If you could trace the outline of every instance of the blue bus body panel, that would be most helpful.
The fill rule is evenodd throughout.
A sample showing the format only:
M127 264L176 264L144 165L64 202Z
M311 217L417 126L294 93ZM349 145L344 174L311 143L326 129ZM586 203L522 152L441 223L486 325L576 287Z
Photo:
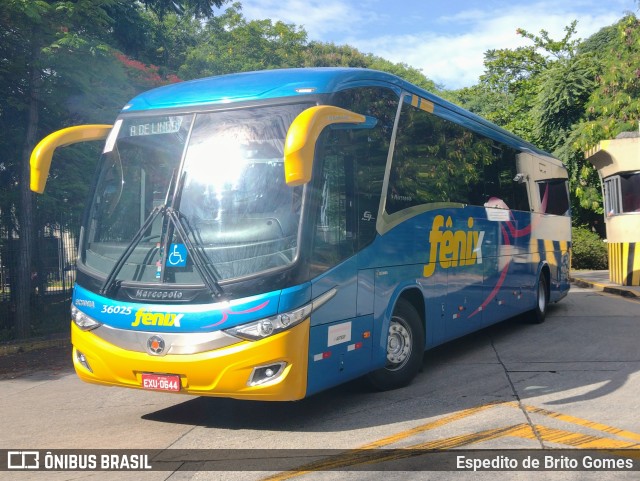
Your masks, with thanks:
M371 332L373 316L369 315L331 323L312 326L310 330L308 379L307 386L307 396L363 375L371 370L372 350L372 339Z
M162 109L179 107L183 108L235 103L236 102L267 100L286 97L305 96L312 94L322 94L338 91L355 82L367 84L394 79L392 76L371 70L358 69L322 68L320 69L284 69L249 72L212 77L183 82L157 88L141 94L130 101L124 110L131 111ZM398 83L403 82L397 79Z
M312 281L312 297L316 298L334 287L338 286L336 294L329 302L311 315L311 322L308 358L308 373L307 396L369 372L371 364L371 355L373 311L373 287L371 283L373 272L365 272L359 276L357 256L353 256L318 277Z
M426 347L432 347L534 308L536 300L536 288L539 271L543 265L549 267L551 301L556 301L565 295L569 288L569 241L563 240L570 230L570 218L557 218L565 227L555 232L556 239L540 239L536 237L536 229L548 220L541 215L511 210L509 222L488 219L492 209L468 206L427 212L411 218L376 239L373 244L359 254L359 267L365 269L376 265L375 285L374 338L379 340L378 345L373 347L373 364L383 366L386 348L385 334L397 298L406 289L418 289L424 298L426 325ZM477 232L482 245L470 247L479 250L475 259L460 255L456 261L442 261L440 255L443 244L433 247L430 237L438 216L444 217L445 226L437 232L451 232L449 240L459 233ZM473 219L473 227L469 227L469 219ZM451 219L451 225L446 227L447 219Z
M536 288L539 271L543 265L549 267L551 301L558 300L569 290L568 263L569 242L565 240L570 228L570 219L516 211L498 211L481 207L468 206L429 211L408 219L384 234L376 237L373 243L359 253L313 281L313 298L335 285L344 291L326 304L317 314L312 315L309 358L308 395L385 365L389 324L396 301L403 291L416 288L423 297L426 323L425 348L430 348L534 308L536 300ZM460 242L458 255L441 255L441 250L451 246L455 238ZM537 229L545 232L545 239L536 238Z

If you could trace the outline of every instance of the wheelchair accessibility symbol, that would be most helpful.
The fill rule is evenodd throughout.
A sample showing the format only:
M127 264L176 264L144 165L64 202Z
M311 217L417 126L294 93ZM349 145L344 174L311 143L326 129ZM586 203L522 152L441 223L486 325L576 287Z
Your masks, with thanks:
M166 265L170 267L182 267L186 266L187 260L187 250L185 244L171 244L170 249L169 255L167 256L167 260Z

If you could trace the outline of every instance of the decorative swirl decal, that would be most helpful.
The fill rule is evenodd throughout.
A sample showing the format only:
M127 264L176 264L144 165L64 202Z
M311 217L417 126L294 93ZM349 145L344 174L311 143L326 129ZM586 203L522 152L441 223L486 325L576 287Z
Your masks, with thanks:
M226 322L230 315L236 315L247 314L251 313L256 312L264 308L268 305L270 301L266 300L261 304L252 308L247 309L242 311L233 311L229 308L221 309L222 316L221 320L215 323L208 325L202 327L202 329L210 328L218 326Z

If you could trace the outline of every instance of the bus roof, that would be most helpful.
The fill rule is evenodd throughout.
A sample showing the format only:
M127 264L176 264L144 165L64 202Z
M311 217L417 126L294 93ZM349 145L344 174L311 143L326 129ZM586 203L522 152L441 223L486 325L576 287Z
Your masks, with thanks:
M435 105L434 113L485 135L513 146L539 155L550 156L550 155L513 134L466 110L391 74L374 70L358 68L300 68L296 69L280 69L238 73L204 78L167 85L143 93L135 97L123 108L123 112L137 112L161 109L178 109L219 105L250 101L258 101L270 99L332 93L347 88L368 85L378 85L390 87L398 93L406 91L426 99Z

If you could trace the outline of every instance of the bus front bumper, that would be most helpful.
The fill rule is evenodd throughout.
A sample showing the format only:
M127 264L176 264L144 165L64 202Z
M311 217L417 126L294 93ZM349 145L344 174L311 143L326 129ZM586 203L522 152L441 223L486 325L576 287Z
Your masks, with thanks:
M301 399L306 395L309 334L309 318L300 324L288 330L258 341L244 341L222 348L194 354L155 356L146 353L126 350L112 344L89 331L83 331L71 322L71 333L73 348L73 362L77 375L84 381L97 384L143 389L142 374L178 375L180 380L179 393L253 400L289 401ZM262 384L248 385L255 368L277 364L284 366L279 375Z

